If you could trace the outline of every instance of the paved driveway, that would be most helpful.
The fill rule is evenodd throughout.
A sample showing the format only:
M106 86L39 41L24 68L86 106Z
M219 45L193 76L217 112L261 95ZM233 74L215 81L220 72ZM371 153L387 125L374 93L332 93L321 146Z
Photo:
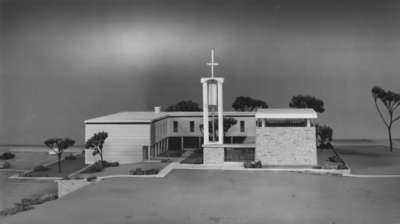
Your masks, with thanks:
M92 223L96 224L143 223L161 223L165 224L190 223L272 223L276 224L285 223L307 224L320 223L334 224L347 223L400 223L400 196L399 192L400 179L370 179L333 176L326 176L292 173L221 171L175 170L165 178L144 179L120 178L105 180L79 190L57 201L52 201L30 211L18 214L5 220L7 224L25 223L36 224L51 224Z
M335 146L336 151L338 152L351 169L351 174L362 174L385 175L391 175L395 174L400 175L400 149L395 148L393 152L389 151L388 147L380 145L341 145L339 146Z

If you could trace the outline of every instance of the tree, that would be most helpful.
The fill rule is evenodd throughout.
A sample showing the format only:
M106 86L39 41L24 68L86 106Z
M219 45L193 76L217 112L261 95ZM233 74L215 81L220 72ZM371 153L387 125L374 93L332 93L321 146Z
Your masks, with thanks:
M316 112L321 113L325 111L324 106L324 104L322 100L312 96L304 95L299 95L297 96L293 96L289 104L289 107L294 108L311 108L315 110Z
M374 102L377 110L382 120L387 128L388 133L389 137L390 152L394 151L393 150L392 133L392 125L400 119L400 116L396 116L394 115L396 110L400 105L400 94L390 91L391 90L386 91L380 87L378 86L374 86L371 91ZM388 115L387 119L383 114L382 110L379 105L378 100L382 103L388 114Z
M61 160L63 152L68 148L74 145L75 143L75 141L71 139L67 138L61 139L63 138L50 138L45 141L44 144L52 150L56 152L58 160L58 172L61 173Z
M223 118L223 133L224 137L225 135L230 128L236 124L237 124L237 120L234 118L228 117L230 118ZM215 131L214 136L210 136L212 137L216 137L214 138L217 139L218 134L218 121L216 118L214 121L215 129ZM212 121L209 121L209 133L212 133ZM203 124L200 124L199 126L200 130L203 134L204 136L203 129Z
M317 147L323 149L332 149L333 147L331 143L332 140L333 130L332 128L326 125L318 125L317 123L316 127L317 143L318 143Z
M268 107L267 103L261 100L250 98L252 97L238 96L232 104L232 108L236 111L253 111L259 108L268 108Z
M174 105L167 107L166 111L170 112L175 111L202 111L202 110L197 103L190 100L184 101L186 100L183 100Z
M298 96L293 96L290 102L289 103L289 107L294 108L310 108L319 113L323 113L325 110L323 101L313 96L305 95L296 95ZM317 147L322 149L327 148L333 148L332 144L331 144L333 132L333 129L327 125L323 125L315 124L316 129Z
M87 140L85 146L86 149L92 149L93 151L92 155L94 156L98 154L100 156L101 164L105 163L104 162L103 157L103 147L105 140L108 136L108 133L103 131L101 132L95 133L92 137Z

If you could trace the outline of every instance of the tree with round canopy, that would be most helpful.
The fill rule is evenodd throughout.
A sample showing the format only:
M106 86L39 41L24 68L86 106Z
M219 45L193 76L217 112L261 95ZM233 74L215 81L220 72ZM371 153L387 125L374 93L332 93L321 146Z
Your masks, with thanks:
M387 129L389 138L389 145L391 153L393 151L392 128L393 124L399 120L400 120L400 115L395 116L396 109L398 109L400 105L400 94L387 90L387 91L382 88L378 86L374 86L371 90L372 96L373 99L377 110L381 118ZM385 116L382 110L383 108L386 109L387 115Z

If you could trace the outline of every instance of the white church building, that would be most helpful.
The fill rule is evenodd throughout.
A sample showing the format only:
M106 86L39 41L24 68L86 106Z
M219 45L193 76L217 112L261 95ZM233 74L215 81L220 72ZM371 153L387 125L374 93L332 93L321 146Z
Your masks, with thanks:
M317 119L317 113L311 109L295 109L291 108L273 109L259 109L255 112L223 111L223 87L224 77L214 77L214 66L218 65L214 60L214 52L212 49L211 60L208 64L211 68L211 77L201 78L203 101L203 112L163 112L159 107L155 107L154 111L136 112L122 112L85 120L85 140L97 132L104 131L108 133L108 137L105 142L103 156L106 161L117 161L122 164L138 162L157 159L160 154L168 150L183 150L197 148L203 148L203 164L220 164L233 161L261 161L264 166L317 166L316 129L311 124L311 120ZM223 125L224 118L233 118L238 122L223 134ZM85 161L88 165L99 159L91 154L91 150L86 150ZM245 157L235 157L230 155L240 155L231 152L246 150Z

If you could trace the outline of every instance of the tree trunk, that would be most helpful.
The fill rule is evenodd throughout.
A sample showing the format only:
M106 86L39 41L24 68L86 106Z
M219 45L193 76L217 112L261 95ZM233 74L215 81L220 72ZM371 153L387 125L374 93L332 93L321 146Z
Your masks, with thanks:
M99 153L101 158L101 162L103 165L103 158L102 151L103 150L99 149Z
M61 155L62 154L58 153L58 172L61 173Z
M393 144L392 139L391 126L388 127L389 142L390 148L390 152L393 152Z

